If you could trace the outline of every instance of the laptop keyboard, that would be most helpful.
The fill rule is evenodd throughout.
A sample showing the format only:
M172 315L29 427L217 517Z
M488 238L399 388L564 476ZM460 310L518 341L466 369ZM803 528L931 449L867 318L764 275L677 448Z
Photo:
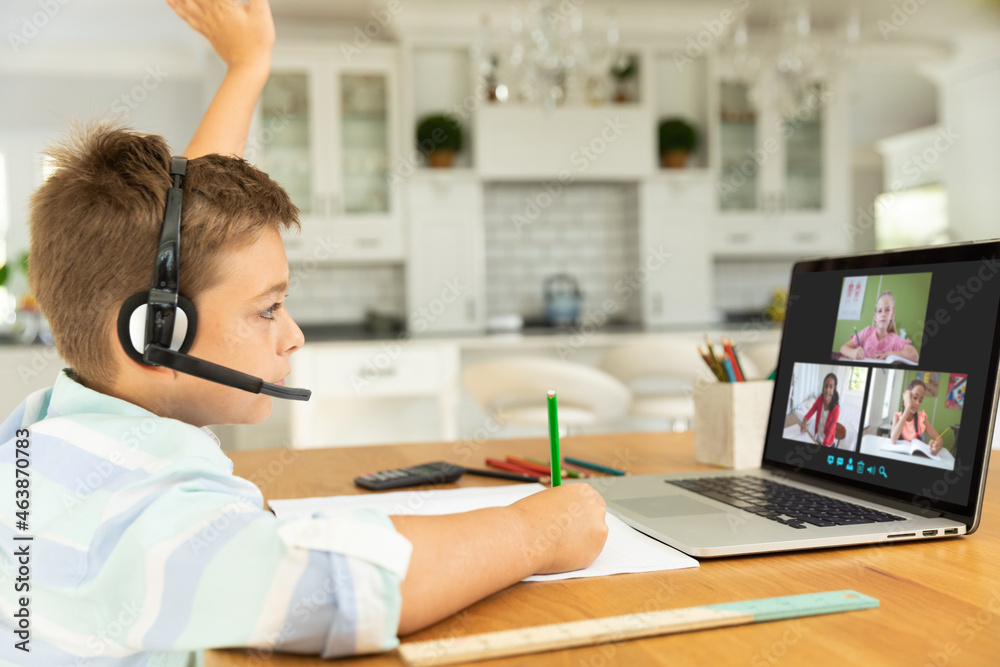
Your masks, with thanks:
M674 485L774 521L796 528L805 528L809 525L820 527L901 521L905 518L821 495L794 487L751 476L732 476L728 477L704 477L670 481Z

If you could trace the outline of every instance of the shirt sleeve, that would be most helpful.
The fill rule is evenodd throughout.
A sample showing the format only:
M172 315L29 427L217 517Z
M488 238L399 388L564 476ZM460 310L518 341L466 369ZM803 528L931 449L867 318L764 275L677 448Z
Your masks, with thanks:
M836 427L839 419L839 406L835 406L829 413L825 427L824 441L823 446L833 446L835 442Z
M399 644L396 635L401 607L400 585L408 568L411 544L395 530L387 516L368 510L329 516L280 520L261 508L258 491L250 483L231 476L190 475L190 471L166 476L129 492L134 495L119 513L104 512L100 544L91 544L89 557L95 566L74 588L48 587L34 603L39 610L59 609L60 617L75 617L78 634L59 636L60 649L76 655L95 655L85 638L101 635L109 623L126 616L119 632L101 643L97 656L110 657L145 652L176 652L218 647L251 647L267 654L275 650L332 657L389 650Z

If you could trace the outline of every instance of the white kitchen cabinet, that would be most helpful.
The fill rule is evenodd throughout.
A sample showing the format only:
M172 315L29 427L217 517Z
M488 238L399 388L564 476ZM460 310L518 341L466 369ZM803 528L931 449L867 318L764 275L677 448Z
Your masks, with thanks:
M641 178L655 171L656 136L651 110L648 105L630 104L608 104L598 107L561 107L551 110L539 107L492 104L482 104L476 113L477 170L482 177L501 180L558 179L563 183L574 180Z
M301 212L302 232L285 238L290 261L346 262L403 260L403 215L390 172L400 152L397 49L372 45L348 59L334 45L301 44L275 50L270 77L261 97L247 147L246 156L284 186Z
M5 419L30 393L53 385L60 372L67 364L59 357L56 347L49 345L0 345L0 367L4 380L0 385L0 420Z
M716 64L710 118L716 139L711 143L712 163L719 165L714 198L718 208L717 223L712 239L713 249L719 256L802 256L844 252L850 248L850 235L845 231L850 222L850 144L847 117L848 107L843 76L817 82L792 111L780 110L777 81L765 77L757 91L758 99L751 101L749 84L733 79L721 64Z
M712 213L711 198L713 187L712 172L701 170L683 170L644 181L640 187L640 230L639 267L636 273L637 280L647 276L642 288L643 322L648 325L709 322L712 318L712 286L713 262L710 244Z
M384 443L450 440L456 439L459 378L459 348L454 342L427 342L408 339L394 339L386 341L354 344L334 343L307 344L292 357L292 374L297 386L307 387L314 392L308 402L291 402L291 444L295 447L347 446Z
M409 331L416 334L431 332L476 332L485 330L485 260L483 184L469 172L440 172L429 170L414 175L407 184L410 234L407 268L407 306Z

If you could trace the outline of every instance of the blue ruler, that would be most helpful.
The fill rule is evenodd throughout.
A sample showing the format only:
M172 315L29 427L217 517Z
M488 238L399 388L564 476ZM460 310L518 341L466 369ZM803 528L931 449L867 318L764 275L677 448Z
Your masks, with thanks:
M835 591L760 599L625 615L546 625L446 639L401 644L399 651L407 664L417 667L428 667L612 642L635 638L857 610L879 607L879 600L850 590Z

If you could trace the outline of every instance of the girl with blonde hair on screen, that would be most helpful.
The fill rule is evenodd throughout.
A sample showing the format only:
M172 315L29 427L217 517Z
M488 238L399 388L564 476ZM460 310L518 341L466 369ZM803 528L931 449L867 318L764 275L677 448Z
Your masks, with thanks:
M895 320L895 298L889 290L885 290L878 297L872 324L851 337L840 349L841 358L856 360L883 360L893 355L914 363L918 362L918 352L909 339L905 339L898 335Z

